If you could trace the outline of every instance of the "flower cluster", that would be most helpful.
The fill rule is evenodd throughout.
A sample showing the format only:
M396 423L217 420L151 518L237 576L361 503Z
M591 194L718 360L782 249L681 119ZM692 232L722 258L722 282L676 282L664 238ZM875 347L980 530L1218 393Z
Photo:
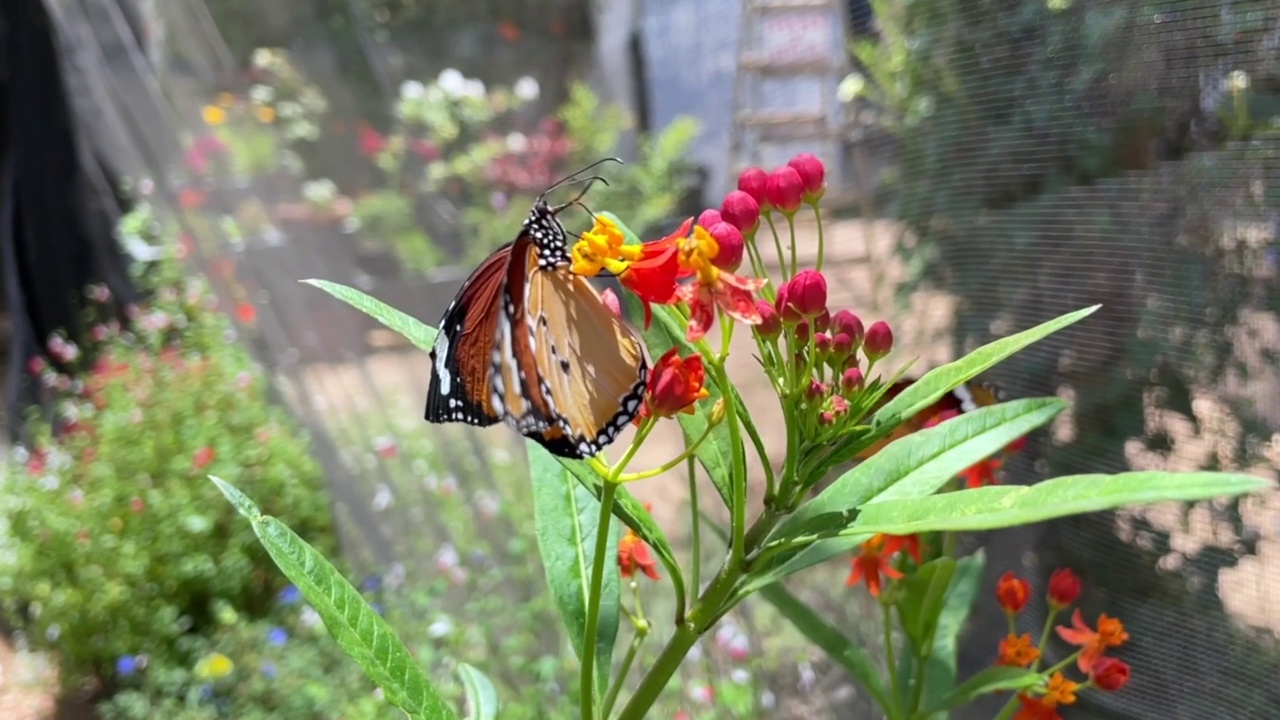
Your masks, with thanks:
M860 581L864 582L872 597L880 598L884 583L884 579L899 580L904 578L904 573L893 564L898 554L905 552L918 566L922 561L920 543L918 535L900 536L878 534L861 544L859 553L852 558L852 569L846 580L846 586L854 586Z
M999 642L996 665L1039 670L1043 655L1043 647L1049 638L1049 629L1053 628L1059 638L1078 649L1065 659L1044 672L1045 678L1041 686L1017 696L1019 707L1014 720L1062 720L1057 708L1075 703L1079 692L1094 688L1107 692L1119 690L1129 682L1130 672L1129 664L1106 654L1111 650L1122 646L1130 638L1121 621L1104 613L1099 616L1095 629L1086 622L1079 607L1072 613L1070 626L1053 626L1055 616L1076 602L1082 591L1081 579L1067 567L1052 572L1045 597L1049 609L1039 647L1030 633L1017 634L1016 617L1027 607L1032 595L1030 582L1008 571L998 580L995 596L1008 618L1009 634ZM1073 662L1086 679L1080 681L1069 679L1063 670Z

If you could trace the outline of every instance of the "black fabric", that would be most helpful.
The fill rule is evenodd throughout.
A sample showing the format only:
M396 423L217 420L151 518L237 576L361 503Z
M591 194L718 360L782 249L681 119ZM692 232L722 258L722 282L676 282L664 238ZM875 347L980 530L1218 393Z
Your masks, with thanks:
M0 185L0 243L3 247L5 301L12 318L4 399L11 418L36 399L22 379L28 358L43 353L44 338L63 328L78 345L85 345L81 298L86 285L105 282L119 305L136 300L125 259L114 240L113 227L123 209L124 199L110 189L102 193L104 180L114 186L114 177L95 148L87 147L69 101L53 28L42 0L8 0L0 6L1 57L0 65L0 167L4 175ZM11 435L19 429L10 423Z

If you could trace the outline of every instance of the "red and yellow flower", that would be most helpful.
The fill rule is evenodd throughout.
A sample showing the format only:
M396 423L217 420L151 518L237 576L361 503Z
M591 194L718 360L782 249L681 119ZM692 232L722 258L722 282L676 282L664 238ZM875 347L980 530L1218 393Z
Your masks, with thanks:
M1010 634L999 642L997 665L1023 668L1028 667L1040 657L1040 653L1033 640L1030 633L1026 633L1021 636Z
M571 250L571 271L582 276L593 277L604 271L617 277L622 285L637 295L644 304L646 328L651 320L651 303L670 304L677 299L677 281L681 274L678 252L678 243L689 231L693 221L688 220L670 235L654 242L627 245L623 234L616 224L607 218L597 216L592 229L584 234Z
M679 357L678 348L671 348L658 359L650 373L647 392L642 406L634 422L638 423L649 416L670 417L682 412L688 414L694 413L694 403L709 397L709 392L704 386L706 375L702 357L696 353L683 358Z
M905 549L918 563L920 559L919 542L917 535L897 536L880 533L873 536L861 545L860 553L852 558L851 571L846 580L846 586L852 586L861 581L865 582L869 592L874 597L879 597L883 584L882 577L892 579L900 579L904 577L903 573L893 566L892 561L895 554Z
M1072 616L1072 627L1057 627L1056 631L1060 638L1070 644L1080 647L1081 651L1076 664L1083 673L1090 673L1094 665L1103 655L1107 649L1121 646L1130 638L1119 618L1110 617L1104 613L1099 616L1097 631L1093 629L1084 621L1081 611L1077 608Z
M621 577L629 579L633 577L638 570L653 580L659 580L660 576L657 570L657 561L651 556L647 545L634 530L629 528L624 536L619 540L618 551L619 570Z
M689 305L690 313L687 337L690 342L703 338L714 320L714 311L717 307L731 318L749 325L758 325L763 321L753 295L767 283L766 279L741 277L718 267L714 261L720 250L718 243L705 227L695 226L692 235L679 243L679 263L681 268L692 273L695 279L692 283L680 285L677 291L678 297Z

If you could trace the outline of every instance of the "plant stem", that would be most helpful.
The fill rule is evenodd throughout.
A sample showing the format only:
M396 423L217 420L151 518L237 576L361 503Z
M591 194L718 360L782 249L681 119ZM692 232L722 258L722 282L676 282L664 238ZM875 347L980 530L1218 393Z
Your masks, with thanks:
M634 636L619 670L602 703L601 718L608 718L638 652L640 646L647 636L647 628L643 633L637 627L637 632Z
M893 644L891 608L887 603L882 602L883 638L890 684L890 719L896 719L902 717L901 705L900 682Z
M824 248L825 244L824 229L819 205L816 201L809 204L813 210L817 224L818 240L818 246L816 264L816 270L821 271L823 266L824 258Z
M789 271L781 241L775 225L772 219L772 213L765 213L764 216L769 226L774 239L779 265L782 272L781 276L784 280L790 277L795 268L793 268Z
M797 245L795 233L794 213L786 215L787 219L791 243L790 247L791 265L791 271L793 275L798 271L797 250Z
M733 452L731 497L733 501L731 521L731 534L732 540L727 564L736 567L740 567L746 552L745 545L746 519L746 481L745 454L738 417L737 403L731 397L732 387L729 383L723 360L714 364L718 384L726 401L730 441L729 445Z
M696 593L700 585L700 567L701 563L700 542L700 522L695 461L693 457L688 457L688 468L689 498L691 513L691 585Z
M1030 669L1034 671L1038 670L1044 658L1045 649L1049 640L1054 620L1059 611L1051 606L1037 647L1041 653L1032 665Z
M595 693L594 666L604 569L608 546L610 524L617 483L608 479L603 485L600 503L600 514L596 534L596 541L587 611L586 623L581 658L580 693L581 720L594 720L592 705Z

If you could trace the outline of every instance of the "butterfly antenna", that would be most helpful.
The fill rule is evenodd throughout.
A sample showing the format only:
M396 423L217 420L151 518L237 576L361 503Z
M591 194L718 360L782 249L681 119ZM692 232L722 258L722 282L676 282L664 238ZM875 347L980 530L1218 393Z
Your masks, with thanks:
M597 175L578 178L562 183L562 187L570 185L582 183L584 186L575 197L564 203L556 206L552 208L552 212L556 214L568 207L574 205L581 205L581 200L590 190L593 183L598 181L606 186L610 186L608 182L604 177Z
M550 186L537 198L541 200L548 194L555 190L570 184L585 181L578 177L607 162L615 162L619 164L625 164L621 159L614 157L607 157L596 161L580 169L557 181ZM584 180L597 179L604 179L597 176L593 176Z

